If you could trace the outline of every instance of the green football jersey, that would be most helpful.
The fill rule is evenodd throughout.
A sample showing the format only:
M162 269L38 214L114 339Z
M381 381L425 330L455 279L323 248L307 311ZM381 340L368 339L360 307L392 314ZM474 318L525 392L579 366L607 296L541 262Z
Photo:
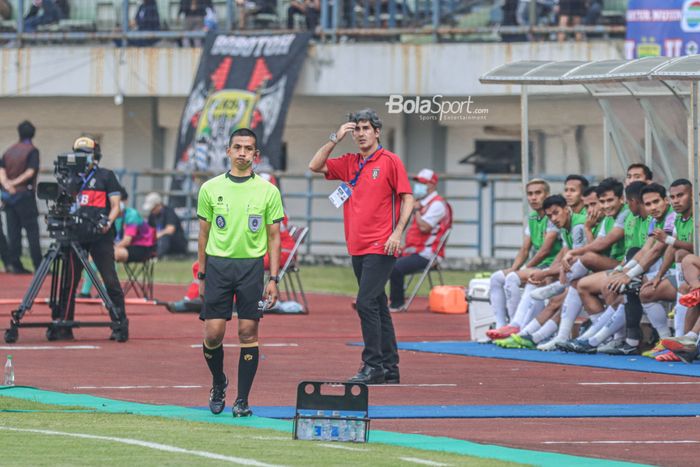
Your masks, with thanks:
M197 216L211 224L206 250L207 255L230 258L258 258L265 255L268 244L266 226L283 220L284 212L279 190L269 182L256 175L241 182L227 172L209 180L202 185L199 192Z
M537 212L532 211L528 218L528 224L525 234L531 237L532 247L536 252L542 248L546 234L550 232L558 232L558 229L552 224L551 224L546 216L538 217ZM561 242L560 238L557 238L549 254L539 265L544 266L550 266L561 249Z
M692 243L694 240L694 219L692 215L686 219L682 219L680 215L676 217L675 224L674 237L678 240L684 242Z
M586 215L584 211L580 213L571 213L570 229L564 228L560 229L561 235L562 245L569 249L579 248L587 244L584 225L586 220Z

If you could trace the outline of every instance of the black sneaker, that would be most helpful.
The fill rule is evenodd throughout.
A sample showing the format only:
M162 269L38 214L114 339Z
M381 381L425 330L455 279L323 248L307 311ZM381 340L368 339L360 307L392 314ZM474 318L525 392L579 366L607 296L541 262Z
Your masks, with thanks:
M619 347L609 350L607 355L638 355L640 354L638 346L632 346L626 342Z
M683 351L678 351L674 352L683 362L688 364L692 364L695 359L697 359L700 352L700 345L693 350L689 352Z
M124 320L126 321L122 323L117 328L113 328L112 332L109 338L111 340L115 340L118 342L127 342L129 337L128 320Z
M247 417L252 415L253 413L249 407L248 402L242 399L237 399L234 404L232 408L232 413L233 417Z
M225 406L225 394L228 384L228 377L223 384L214 384L210 390L209 407L213 414L220 414L224 410Z
M82 293L82 292L77 295L77 298L87 299L91 299L92 297L90 293Z
M575 346L579 341L579 339L569 339L569 340L562 342L557 342L555 345L556 349L561 351L568 352L573 352L573 346Z
M569 347L570 347L571 351L578 353L587 354L595 354L597 351L597 347L591 345L587 339L583 339L581 340L576 340L571 343Z

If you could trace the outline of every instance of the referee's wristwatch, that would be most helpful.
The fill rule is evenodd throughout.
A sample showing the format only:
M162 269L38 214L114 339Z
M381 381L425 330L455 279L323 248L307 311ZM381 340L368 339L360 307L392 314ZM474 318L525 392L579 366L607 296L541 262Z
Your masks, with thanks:
M200 280L204 280L206 276L206 274L202 272L198 272L197 275L197 279Z
M278 275L274 275L269 277L269 281L273 281L277 284L278 284L280 279Z
M338 142L338 138L336 133L334 132L335 133L331 133L329 137L329 141L333 142L335 144L339 143Z

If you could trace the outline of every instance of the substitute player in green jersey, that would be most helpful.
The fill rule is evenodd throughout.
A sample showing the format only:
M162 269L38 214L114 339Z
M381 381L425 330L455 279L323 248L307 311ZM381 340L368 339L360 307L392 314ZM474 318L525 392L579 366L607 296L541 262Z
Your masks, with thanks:
M199 289L203 299L203 308L200 317L204 322L204 335L203 352L213 378L209 404L210 410L217 415L225 408L225 396L228 380L223 370L223 340L227 323L232 317L234 296L238 317L238 334L241 348L238 369L238 394L232 410L235 417L248 416L252 414L248 404L248 397L257 369L259 356L258 329L264 310L275 305L278 294L277 288L280 252L280 224L284 216L280 193L276 187L253 172L252 166L259 153L256 134L252 131L245 128L232 132L227 150L231 163L231 170L204 183L199 192L197 212L200 226L198 250ZM269 251L270 280L264 285L263 257Z

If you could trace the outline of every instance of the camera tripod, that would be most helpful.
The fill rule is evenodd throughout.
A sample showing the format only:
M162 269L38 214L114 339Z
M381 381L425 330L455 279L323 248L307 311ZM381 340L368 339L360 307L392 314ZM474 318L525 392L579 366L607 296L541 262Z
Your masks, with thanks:
M52 243L35 273L19 307L11 313L10 328L5 331L4 337L5 343L13 343L17 341L20 327L27 328L47 327L46 336L49 341L58 340L66 331L76 327L111 327L118 335L117 340L123 339L126 335L128 323L115 307L107 292L103 283L89 265L87 252L77 241L59 240ZM75 257L80 261L93 283L112 320L111 322L84 322L74 321L72 316L68 316L70 295L75 292L73 288L73 271L71 253L75 253ZM20 323L26 312L30 310L46 278L51 273L51 284L48 304L51 310L52 321L44 322Z

